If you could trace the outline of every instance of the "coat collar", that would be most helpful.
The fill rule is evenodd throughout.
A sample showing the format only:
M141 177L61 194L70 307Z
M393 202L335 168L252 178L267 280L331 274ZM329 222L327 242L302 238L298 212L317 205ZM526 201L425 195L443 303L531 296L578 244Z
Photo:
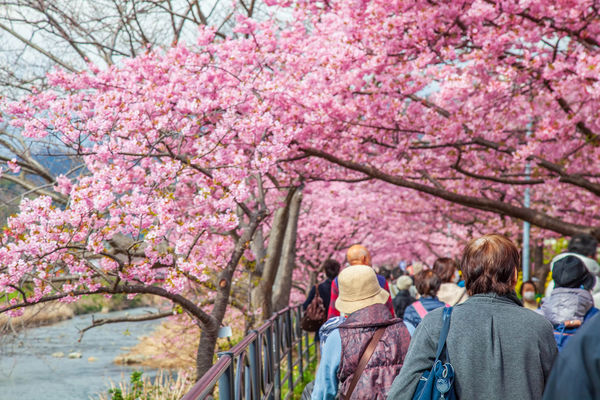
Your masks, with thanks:
M516 292L512 291L505 295L501 295L494 293L476 294L470 297L468 301L475 302L489 302L490 300L495 301L511 304L511 303L521 307L524 305L518 297L517 298Z
M340 329L349 328L359 328L392 325L400 320L392 317L390 312L385 304L374 304L356 311L348 316L346 320L343 324L339 326Z

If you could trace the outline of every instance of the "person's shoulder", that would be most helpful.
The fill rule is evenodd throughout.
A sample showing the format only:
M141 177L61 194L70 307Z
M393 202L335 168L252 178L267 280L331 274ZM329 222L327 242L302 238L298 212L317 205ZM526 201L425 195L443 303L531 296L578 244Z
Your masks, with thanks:
M596 316L600 310L598 308L594 307L590 308L584 317L584 322L591 320L594 316Z
M345 318L341 316L336 316L329 318L324 324L323 322L322 328L328 329L332 329L336 328L344 322Z
M530 329L535 330L535 329L542 330L553 331L553 325L543 314L533 310L530 310L524 307L515 307L513 318L517 319L517 324L523 324L520 326L526 326Z
M322 282L317 286L321 287L326 288L331 286L332 282L332 280L328 278Z

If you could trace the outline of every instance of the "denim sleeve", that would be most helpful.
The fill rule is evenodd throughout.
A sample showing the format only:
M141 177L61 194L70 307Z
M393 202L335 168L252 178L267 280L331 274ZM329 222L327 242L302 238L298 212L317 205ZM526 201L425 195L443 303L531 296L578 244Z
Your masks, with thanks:
M406 326L411 337L412 337L415 330L415 328L411 323L407 321L403 321L405 326Z
M313 391L311 396L311 400L331 400L335 399L338 389L338 379L337 375L341 359L341 338L338 329L334 329L329 335L323 347L323 352L316 376Z

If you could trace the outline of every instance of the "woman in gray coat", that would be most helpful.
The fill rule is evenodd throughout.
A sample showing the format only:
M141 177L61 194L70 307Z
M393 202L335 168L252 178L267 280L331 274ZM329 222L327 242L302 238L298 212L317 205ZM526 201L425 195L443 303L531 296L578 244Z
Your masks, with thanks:
M491 234L469 242L464 250L461 265L469 299L453 308L447 342L448 356L455 372L455 393L460 400L481 399L541 399L544 387L557 352L552 325L542 316L530 310L523 308L514 291L517 279L517 267L519 263L519 251L513 243L502 235ZM415 331L402 368L392 385L387 399L412 399L421 375L432 367L442 324L442 308L428 313Z

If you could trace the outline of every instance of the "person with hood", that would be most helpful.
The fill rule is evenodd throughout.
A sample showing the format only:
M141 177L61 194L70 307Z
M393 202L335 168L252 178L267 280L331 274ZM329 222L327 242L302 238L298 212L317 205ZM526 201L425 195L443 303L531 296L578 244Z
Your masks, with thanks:
M417 327L427 313L437 308L444 307L447 305L438 299L436 295L441 284L441 279L431 270L423 270L415 275L415 285L420 296L418 300L414 302L405 309L403 319L415 327Z
M596 238L588 234L581 234L579 235L573 236L568 245L567 252L559 254L551 261L551 269L552 273L554 263L562 258L572 255L578 255L583 262L589 272L596 277L600 277L600 266L596 260L598 242ZM596 307L600 307L600 280L592 289L592 294ZM545 292L545 297L549 297L551 294L555 286L555 282L551 281L548 285Z
M464 277L469 299L453 308L446 343L448 358L454 370L454 388L457 399L473 399L502 400L506 399L537 400L541 398L557 352L552 326L542 315L524 309L515 292L520 261L519 250L508 238L497 234L490 234L471 241L465 247L460 265ZM411 400L423 373L432 369L442 325L443 307L428 313L415 331L403 366L388 395L389 400Z
M401 275L397 280L395 285L397 289L397 293L393 300L393 304L395 313L398 318L403 318L405 310L408 306L417 300L411 295L409 288L414 284L411 277L407 275Z
M443 257L438 259L434 262L432 270L441 278L442 283L437 293L437 296L440 301L452 306L464 302L468 297L465 287L459 287L457 283L460 281L460 277L457 263L452 259Z
M364 265L346 267L338 276L339 294L334 306L346 317L341 325L329 332L323 346L323 352L316 376L311 400L319 400L334 399L339 392L346 396L363 354L376 333L383 335L374 343L374 350L361 374L356 376L358 380L350 399L378 400L385 399L393 380L402 367L410 340L410 333L401 318L394 318L385 304L390 297L389 292L380 287L375 271L371 267Z
M594 302L590 290L594 287L596 279L587 269L582 256L574 254L559 259L552 265L555 287L550 296L543 301L540 311L553 325L555 339L560 350L579 327L597 313L598 309L594 307Z

